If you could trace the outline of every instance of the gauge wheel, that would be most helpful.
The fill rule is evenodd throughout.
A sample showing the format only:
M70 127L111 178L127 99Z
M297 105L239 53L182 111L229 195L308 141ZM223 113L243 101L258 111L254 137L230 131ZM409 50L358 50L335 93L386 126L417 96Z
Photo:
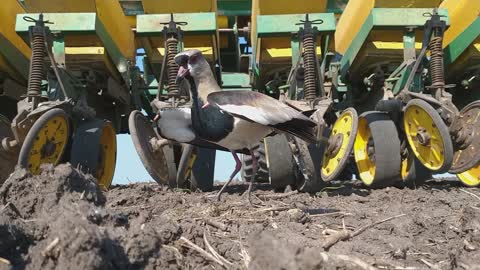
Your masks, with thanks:
M476 187L480 186L480 163L478 164L472 168L462 173L458 174L457 175L458 179L465 185L469 187Z
M93 119L95 120L85 121L78 125L74 133L70 157L70 161L74 167L80 168L84 172L92 174L97 179L99 187L104 190L108 190L112 182L115 170L117 154L117 149L116 132L111 122L103 119Z
M20 150L18 161L19 166L26 169L34 175L40 174L42 170L41 167L44 164L49 164L58 165L62 160L70 139L70 121L68 116L64 110L58 108L54 108L47 111L37 119L27 134Z
M331 128L331 130L328 141L323 154L322 161L321 176L324 181L330 181L338 178L345 168L347 164L354 145L358 127L358 115L355 109L349 108L342 112Z
M431 105L424 101L419 99L413 99L406 104L404 115L404 123L405 135L408 141L411 150L418 160L428 169L434 173L442 173L449 170L453 161L453 146L449 130L437 111Z
M406 157L402 159L401 174L402 180L406 186L412 188L416 188L424 184L428 180L432 179L433 177L432 173L424 166L421 163L412 153L411 155L411 150L407 150Z
M355 140L354 149L354 154L360 178L365 185L373 187L385 187L393 184L395 181L400 180L401 163L400 148L400 142L396 126L386 113L373 111L364 113L359 117L358 132Z

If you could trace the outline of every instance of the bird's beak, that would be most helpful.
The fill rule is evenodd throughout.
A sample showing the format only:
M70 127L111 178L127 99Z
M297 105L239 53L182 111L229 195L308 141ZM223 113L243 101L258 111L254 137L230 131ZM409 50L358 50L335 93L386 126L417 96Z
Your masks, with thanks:
M189 71L188 66L184 65L181 65L179 68L176 78L176 84L177 84L185 78L185 76L189 75Z
M179 68L176 79L176 83L178 84L183 78L189 74L188 63L190 56L188 51L186 52L181 52L176 55L174 59L176 64L180 67Z

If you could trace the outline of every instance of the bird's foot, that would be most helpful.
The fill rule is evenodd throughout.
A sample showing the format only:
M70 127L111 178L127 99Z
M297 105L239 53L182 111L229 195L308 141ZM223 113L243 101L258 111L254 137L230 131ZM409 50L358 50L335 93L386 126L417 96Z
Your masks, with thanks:
M253 203L251 196L251 195L249 192L247 196L249 204L251 207L256 207L257 205Z
M206 198L216 202L220 202L221 201L221 197L222 193L221 192L217 192L217 193L207 195Z
M221 194L219 191L214 197L214 198L216 202L220 202L221 200Z
M252 193L247 190L243 195L244 197L246 194L248 206L252 207L257 208L261 207L262 205L253 201L254 198L260 201L261 201L256 195Z

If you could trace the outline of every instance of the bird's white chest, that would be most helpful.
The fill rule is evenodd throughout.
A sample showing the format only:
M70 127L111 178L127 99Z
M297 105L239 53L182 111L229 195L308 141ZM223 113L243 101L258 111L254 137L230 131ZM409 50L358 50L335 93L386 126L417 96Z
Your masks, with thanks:
M233 150L237 150L245 148L251 148L256 145L265 137L273 131L273 129L267 126L262 125L255 123L250 122L239 118L235 118L234 123L234 127L232 131L223 139L216 143L226 148Z

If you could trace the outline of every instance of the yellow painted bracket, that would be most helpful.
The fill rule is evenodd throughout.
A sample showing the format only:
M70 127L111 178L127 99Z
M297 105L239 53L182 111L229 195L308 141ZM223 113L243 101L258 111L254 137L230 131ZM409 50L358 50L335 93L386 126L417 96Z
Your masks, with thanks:
M441 6L449 11L451 22L451 26L445 33L443 46L445 50L445 63L448 68L448 76L455 76L458 74L463 74L468 66L475 66L480 60L480 32L480 1L460 0L445 0Z
M444 0L440 6L442 8L447 9L450 17L451 25L449 29L445 32L443 44L444 48L446 47L463 33L480 15L480 1L462 0Z
M29 63L31 52L29 47L15 31L15 14L24 13L25 11L16 0L4 0L0 6L0 64L0 70L6 73L20 83L25 83L28 77Z

